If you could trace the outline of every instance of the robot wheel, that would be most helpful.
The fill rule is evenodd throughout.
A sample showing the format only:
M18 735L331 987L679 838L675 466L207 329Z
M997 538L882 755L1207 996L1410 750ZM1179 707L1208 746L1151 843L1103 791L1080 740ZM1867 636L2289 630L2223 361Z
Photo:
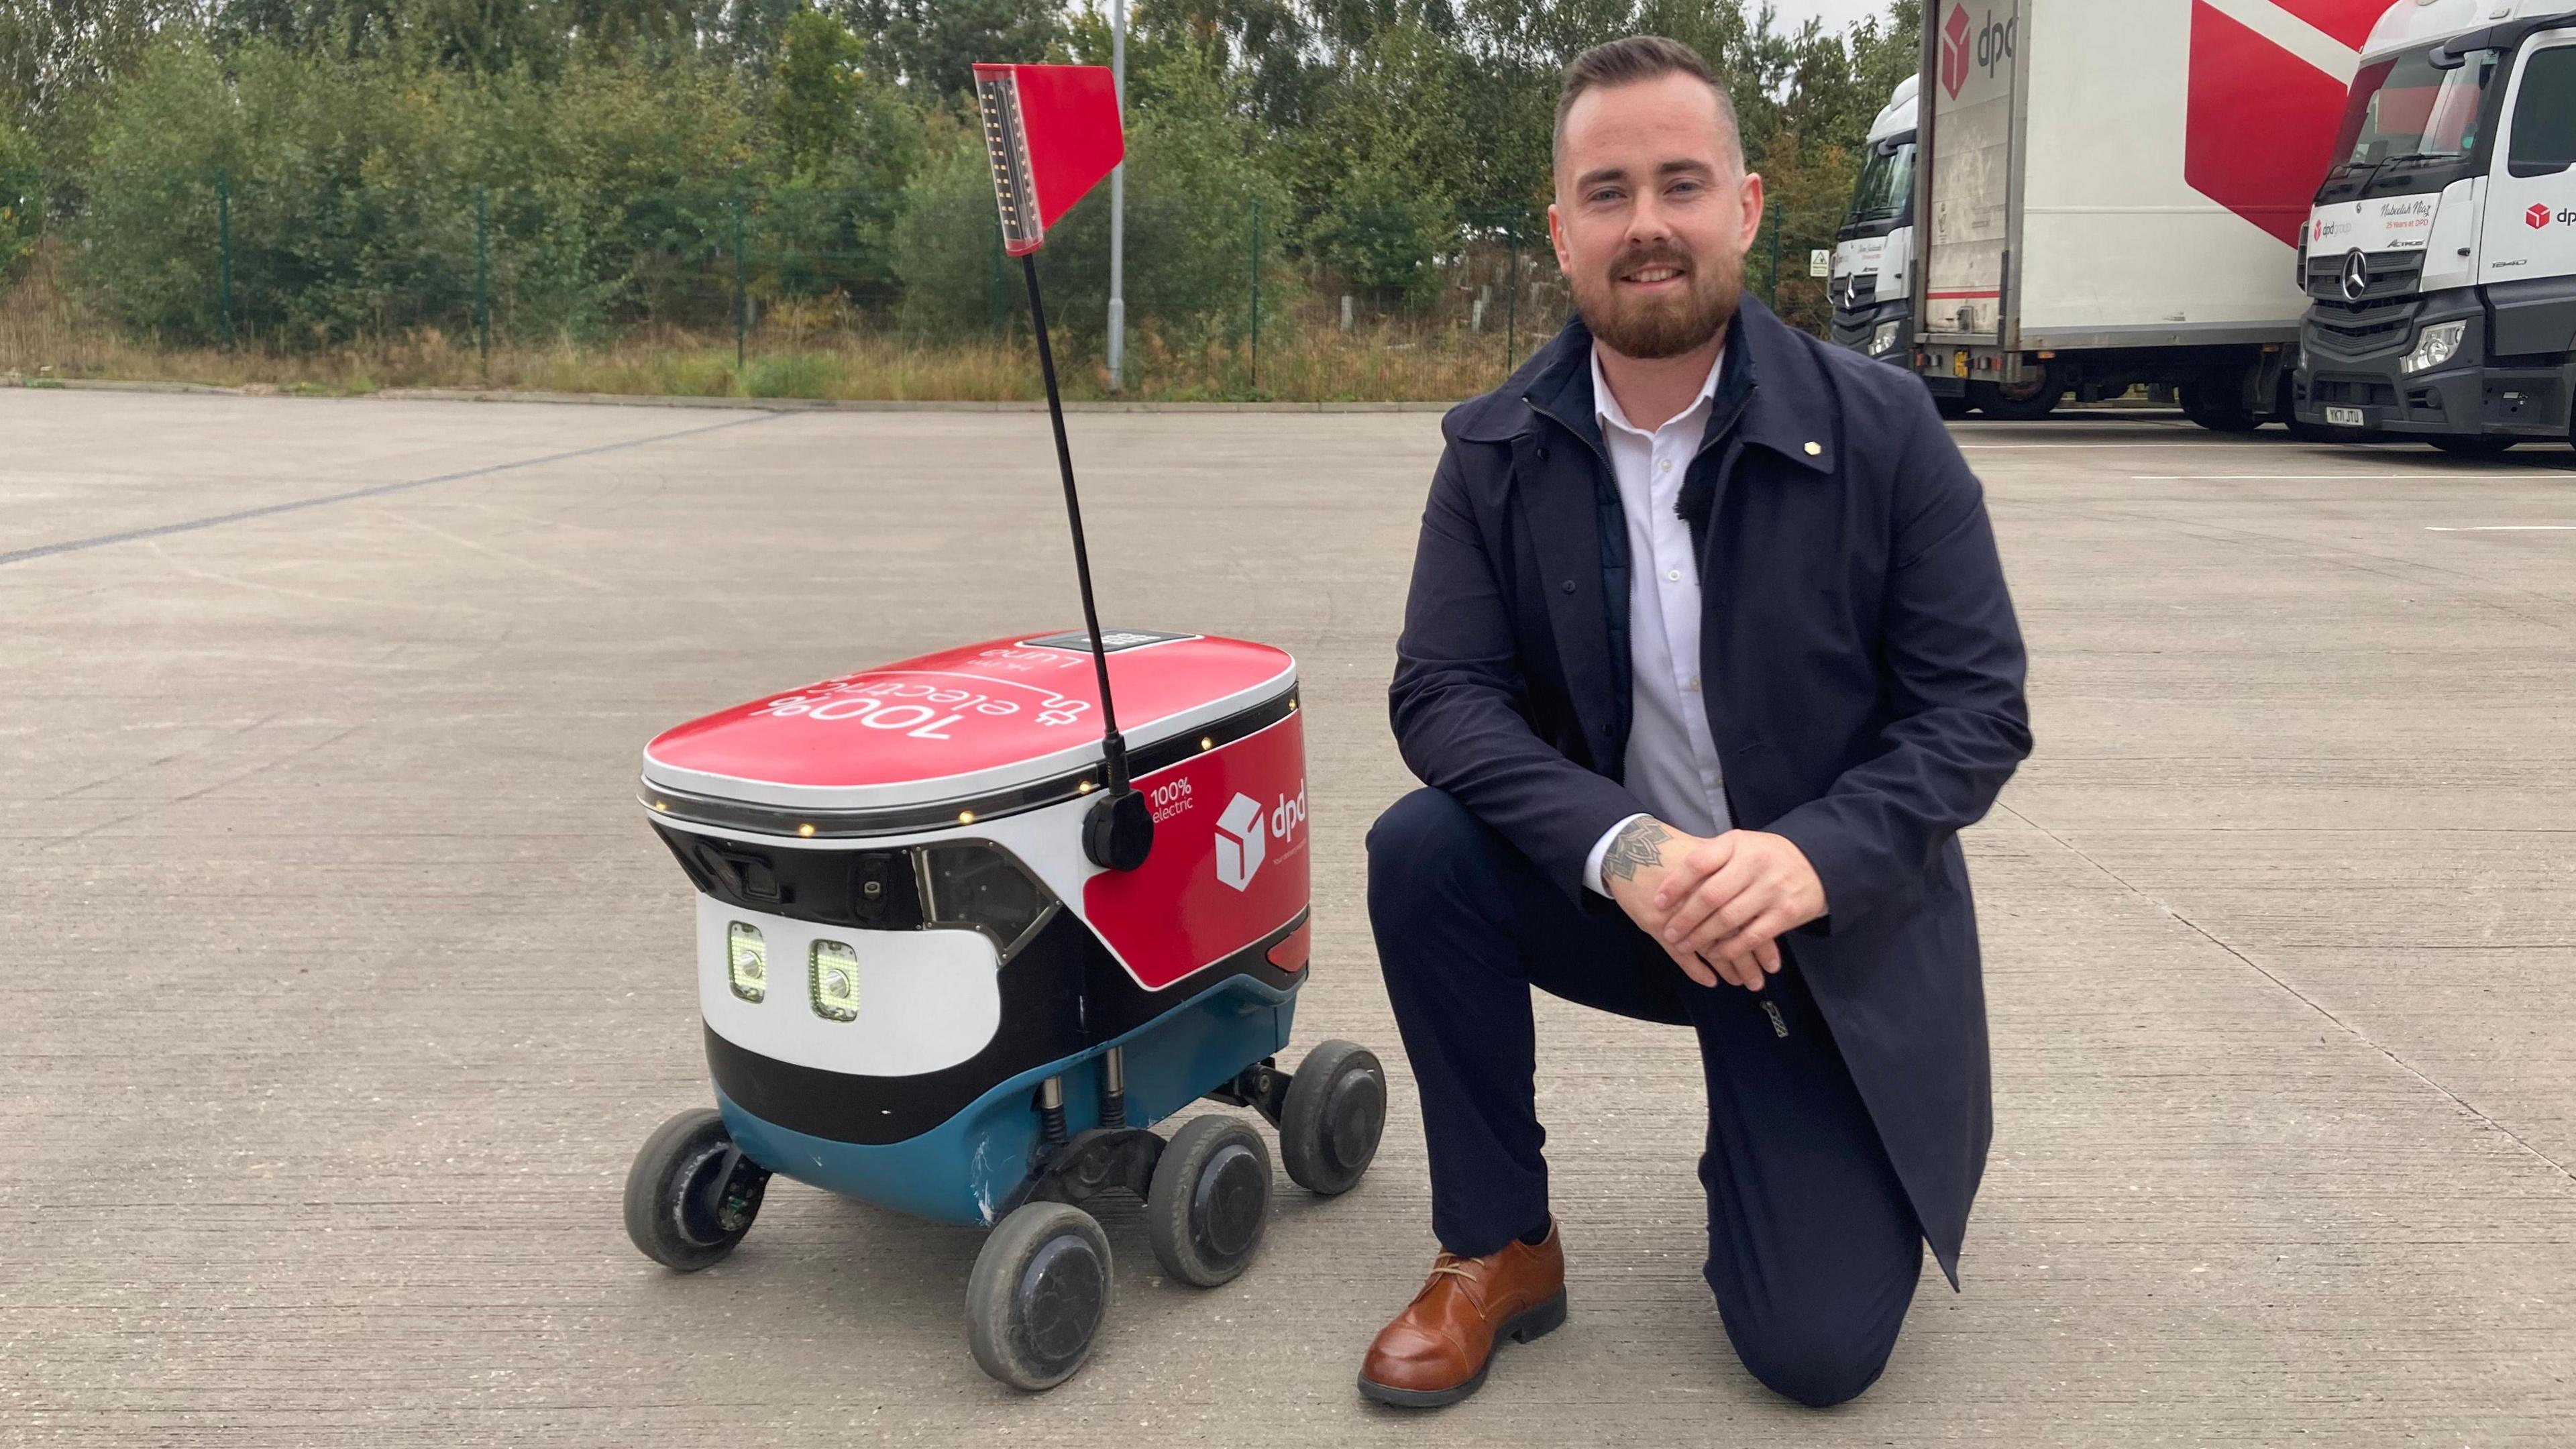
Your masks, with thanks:
M1215 1287L1238 1277L1254 1256L1266 1231L1272 1179L1271 1157L1262 1136L1239 1118L1212 1114L1191 1119L1174 1134L1156 1162L1146 1197L1147 1232L1159 1265L1167 1275L1197 1287Z
M1309 1052L1290 1079L1276 1119L1285 1168L1292 1181L1322 1196L1339 1195L1356 1185L1373 1159L1385 1123L1387 1099L1384 1070L1375 1055L1359 1044L1337 1039L1323 1042Z
M726 1257L749 1230L757 1214L771 1173L741 1153L716 1110L702 1107L673 1116L646 1139L632 1164L624 1193L623 1216L631 1240L644 1255L676 1271L698 1271Z
M1023 1391L1047 1390L1071 1376L1085 1360L1108 1304L1112 1265L1110 1249L1098 1222L1082 1208L1062 1202L1032 1201L1010 1212L988 1237L971 1271L967 1295L969 1344L977 1363L994 1379Z

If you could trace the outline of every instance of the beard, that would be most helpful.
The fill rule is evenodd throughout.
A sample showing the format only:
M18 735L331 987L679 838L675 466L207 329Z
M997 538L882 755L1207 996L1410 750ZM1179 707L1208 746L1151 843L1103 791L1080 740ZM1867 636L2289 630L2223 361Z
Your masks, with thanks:
M1598 273L1569 276L1577 311L1595 339L1623 356L1650 360L1679 356L1710 341L1734 318L1741 300L1743 257L1720 254L1701 259L1668 244L1626 250ZM1622 295L1618 278L1657 265L1680 270L1683 287L1661 296Z

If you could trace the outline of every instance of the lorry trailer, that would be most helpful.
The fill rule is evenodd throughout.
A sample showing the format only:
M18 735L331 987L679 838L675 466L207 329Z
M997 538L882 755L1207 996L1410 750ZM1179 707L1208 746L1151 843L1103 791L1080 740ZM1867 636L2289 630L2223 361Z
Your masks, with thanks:
M2387 4L2373 0L1932 0L1921 59L1913 364L1935 395L1998 417L2039 417L2069 394L2090 402L2148 383L2174 387L2189 417L2212 429L2240 431L2289 414L2289 381L2308 301L2297 250L2364 42Z
M2309 299L2295 381L2295 406L2301 422L2413 438L2462 454L2493 454L2527 440L2569 438L2576 383L2576 5L2567 0L2399 0L2368 35L2301 248L2298 270Z

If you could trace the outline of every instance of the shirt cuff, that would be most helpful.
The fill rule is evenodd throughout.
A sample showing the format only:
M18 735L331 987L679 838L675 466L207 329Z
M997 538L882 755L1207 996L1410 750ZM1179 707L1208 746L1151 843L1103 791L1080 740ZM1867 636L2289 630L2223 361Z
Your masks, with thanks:
M1651 818L1643 811L1624 818L1612 825L1596 842L1588 854L1584 872L1584 884L1592 891L1606 897L1610 895L1604 880L1602 870L1604 858L1611 842L1634 821Z

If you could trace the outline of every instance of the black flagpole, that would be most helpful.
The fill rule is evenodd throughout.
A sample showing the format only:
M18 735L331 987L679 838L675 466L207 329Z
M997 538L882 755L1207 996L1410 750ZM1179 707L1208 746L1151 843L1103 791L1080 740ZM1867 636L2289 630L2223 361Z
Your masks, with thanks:
M1141 796L1131 787L1125 743L1116 723L1104 638L1098 620L1079 501L1035 259L1034 251L1021 257L1074 549L1085 625L1091 642L1104 722L1103 744L1109 794L1086 820L1086 851L1096 863L1127 871L1142 863L1151 843L1151 820Z

